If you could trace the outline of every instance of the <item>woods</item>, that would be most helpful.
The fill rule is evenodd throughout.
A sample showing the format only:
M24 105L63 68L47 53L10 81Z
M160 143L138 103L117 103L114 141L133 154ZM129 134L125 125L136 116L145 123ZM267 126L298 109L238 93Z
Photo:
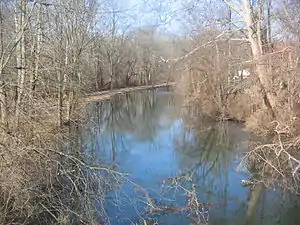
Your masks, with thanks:
M295 193L299 193L299 161L297 156L299 147L299 60L299 35L296 23L298 16L294 11L299 10L299 3L295 1L254 1L244 0L239 2L223 0L222 4L218 1L205 5L210 17L218 20L204 20L208 18L206 14L200 19L197 27L199 32L194 38L194 43L192 49L196 49L184 64L187 71L181 75L181 82L186 84L179 89L185 91L186 103L190 105L197 104L200 108L196 114L199 117L210 117L222 120L233 120L244 121L248 131L268 137L263 143L253 142L242 164L250 168L255 167L260 171L261 179L257 181L267 186L280 186ZM204 6L197 0L192 6L188 17L194 18L195 14L202 15ZM234 75L246 70L250 75L246 77ZM208 26L202 26L200 21L207 21ZM232 79L239 76L241 79ZM218 8L214 7L218 4Z
M127 86L151 84L170 80L167 76L162 75L166 70L164 64L159 63L159 56L167 47L160 49L161 39L155 30L131 29L129 24L123 27L122 15L119 11L117 3L92 1L57 1L53 2L35 1L22 1L1 1L1 79L3 84L1 88L1 116L3 124L8 124L9 117L13 113L18 118L28 110L25 105L32 104L39 98L43 99L57 97L59 108L65 104L69 105L63 115L58 116L62 120L71 118L73 104L76 98L80 95L88 92L119 88Z
M249 128L258 130L265 127L265 131L272 130L270 125L267 129L266 124L276 120L293 128L297 121L299 98L299 92L297 92L299 71L297 54L299 46L295 32L287 29L284 24L288 17L294 17L295 14L285 15L285 20L281 15L289 9L299 6L295 3L289 3L282 1L261 1L253 2L245 0L239 3L225 0L218 6L224 11L219 15L217 10L211 12L211 18L218 17L217 21L208 21L209 26L203 28L199 25L199 33L195 37L194 45L197 49L184 64L188 66L187 72L181 78L190 85L189 95L193 96L189 101L193 99L203 106L203 110L212 112L222 118L234 118L248 122ZM234 75L243 70L249 72L250 76L242 78L240 82L233 82ZM194 17L193 13L201 12L203 7L199 2L195 2L190 17ZM212 9L217 1L206 6ZM260 119L267 123L262 125Z
M260 152L268 152L271 160L264 156L264 162L276 168L280 167L276 160L282 156L285 163L296 162L295 168L283 167L290 177L283 176L280 169L274 172L287 184L296 177L300 162L290 153L299 147L300 83L300 44L299 1L269 0L252 1L248 0L236 1L223 0L203 1L189 1L183 0L169 3L175 7L168 8L158 1L150 2L158 5L158 13L177 18L176 26L184 26L180 34L165 33L159 25L153 26L138 20L144 13L133 15L133 9L120 1L92 0L8 0L0 2L0 153L1 158L0 171L0 205L3 212L0 216L0 224L10 224L16 220L29 224L39 221L44 215L57 223L68 224L63 222L67 217L71 223L86 218L86 224L92 224L93 213L91 195L98 195L100 203L112 185L102 190L104 181L95 174L95 169L82 159L84 154L79 138L73 132L78 132L79 122L86 115L79 100L91 93L128 87L159 84L167 82L177 82L175 92L184 96L185 105L197 105L197 117L211 117L217 120L233 120L245 123L248 130L260 135L273 135L272 146L259 146L248 156L249 164L259 158ZM70 201L65 195L70 192L74 195ZM150 3L141 1L141 8ZM85 199L84 203L77 203L78 199Z
M164 63L160 63L159 56L163 52L168 57L168 44L162 47L163 37L155 29L135 28L123 19L124 15L122 4L116 1L76 0L46 1L10 0L0 2L0 111L1 115L0 136L1 161L0 166L0 224L22 223L27 224L73 224L83 220L85 224L94 224L96 212L92 207L94 201L103 202L106 193L114 182L107 183L99 174L99 168L90 166L89 160L85 158L81 145L78 121L85 117L84 108L79 102L86 94L98 91L143 85L157 84L172 80L168 74ZM115 180L118 175L110 171Z

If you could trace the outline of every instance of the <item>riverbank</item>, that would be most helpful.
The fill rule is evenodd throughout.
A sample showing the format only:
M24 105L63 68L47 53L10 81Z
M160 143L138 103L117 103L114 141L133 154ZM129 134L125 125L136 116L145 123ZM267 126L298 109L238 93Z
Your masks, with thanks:
M17 133L7 135L7 140L3 141L7 148L1 155L3 157L0 178L1 183L0 192L2 197L0 206L6 209L0 217L0 224L10 224L16 222L31 221L26 224L64 224L63 220L72 220L71 224L84 219L85 224L91 224L94 219L95 208L93 208L94 197L97 196L97 201L102 202L105 198L105 190L112 188L120 179L118 174L114 174L115 171L102 167L98 167L91 155L86 155L80 136L81 132L81 122L75 122L54 131L52 128L57 127L57 107L40 107L36 103L31 110L40 112L31 117L30 124L23 117ZM145 132L160 121L166 122L168 120L157 120L157 114L166 113L165 118L174 118L175 108L168 111L155 111L156 107L161 109L174 101L164 100L165 101L153 100L151 95L155 93L145 91L148 96L144 99L140 98L143 93L136 93L136 98L126 96L126 101L131 100L131 107L124 103L125 108L118 109L112 104L108 104L111 110L106 109L108 113L104 113L104 108L95 111L95 116L88 117L97 119L91 123L96 130L101 121L108 121L106 116L115 113L111 119L120 119L115 124L126 121L125 126L116 129L114 123L109 125L120 132L124 129L134 130L139 134L144 134L142 138L151 138L153 134ZM162 84L127 88L93 93L87 97L92 97L90 101L100 101L116 95L137 91L172 86L177 83ZM214 139L210 139L210 143L223 142L222 131ZM103 177L99 171L104 171L113 177L113 182L107 182L107 177ZM76 118L84 117L86 112L76 109ZM141 111L133 108L141 104L146 109ZM98 135L91 135L89 139L93 144ZM175 142L181 146L185 146L189 144L188 140L181 140L188 143ZM207 131L208 139L217 126L215 128ZM102 107L106 104L94 104L98 107ZM98 116L104 116L103 120L97 120ZM99 149L106 148L102 142ZM290 156L283 152L282 157ZM204 123L199 124L200 131ZM85 105L79 107L85 110ZM127 118L129 111L131 116ZM51 105L56 103L52 100ZM15 220L16 216L21 219ZM199 121L198 115L195 119ZM196 105L191 106L196 109ZM189 110L188 115L192 115ZM132 121L132 117L137 117ZM223 129L221 125L218 129ZM46 222L41 218L46 218ZM146 122L144 126L140 125ZM139 130L135 130L139 126Z
M89 102L94 101L99 101L103 100L108 99L116 95L123 94L130 92L136 91L147 90L151 90L164 87L171 87L176 85L176 82L172 82L168 83L164 83L160 84L148 85L132 87L124 88L113 90L102 91L98 92L94 92L85 96L84 99L85 100Z
M101 202L104 198L104 190L109 189L111 184L103 186L107 182L99 174L99 170L105 170L105 168L90 167L92 160L85 156L80 140L81 119L85 116L85 105L81 105L73 109L72 123L63 123L64 126L60 127L57 115L59 115L59 108L55 97L43 98L36 97L29 111L30 121L27 114L20 115L18 124L1 129L0 147L2 160L0 167L0 207L1 211L0 224L25 223L34 224L65 224L61 222L72 218L73 222L82 220L89 224L93 221L94 210L91 203L95 200L93 196L97 196L97 201ZM161 84L126 88L93 93L78 100L89 99L88 101L100 101L119 94L141 90L147 90L175 85L175 83L166 83ZM62 109L64 115L67 108L67 104L63 104Z
M278 215L277 206L282 207L279 200L274 202L275 197L282 197L281 193L273 191L264 187L264 192L259 192L261 184L248 188L241 185L241 180L249 179L251 173L244 174L249 167L239 172L235 170L237 164L248 148L250 139L249 134L239 124L226 122L220 123L197 117L190 119L192 108L183 108L181 102L176 101L176 93L163 93L147 91L134 93L124 96L117 96L109 101L89 105L89 112L90 122L86 132L86 141L95 154L100 156L109 165L117 165L115 169L130 175L130 181L126 180L124 184L118 187L116 191L109 194L106 206L108 220L111 224L124 225L130 220L134 224L152 224L147 222L138 223L138 219L150 217L156 219L158 224L190 224L185 219L196 220L195 224L200 224L195 214L202 215L202 210L209 208L209 215L212 224L230 223L237 224L242 224L250 214L245 215L249 205L256 210L262 206L256 204L257 199L265 199L263 209L267 210L271 209ZM264 218L269 221L275 217L264 214ZM287 201L283 207L290 207ZM139 206L138 213L135 204ZM236 209L240 210L237 216ZM221 193L227 193L224 197ZM250 172L256 173L254 169ZM194 104L193 108L197 108Z

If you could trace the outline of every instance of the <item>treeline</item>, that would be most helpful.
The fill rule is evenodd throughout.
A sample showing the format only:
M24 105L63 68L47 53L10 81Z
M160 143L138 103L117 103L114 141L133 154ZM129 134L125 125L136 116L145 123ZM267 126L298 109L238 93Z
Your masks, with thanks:
M203 114L223 119L246 121L248 128L261 134L272 133L276 123L270 123L276 120L282 125L290 128L289 132L296 134L298 129L299 121L299 78L299 34L300 26L295 22L299 17L296 12L300 7L296 2L276 1L265 0L254 2L244 0L239 2L227 1L215 1L203 4L197 2L191 3L190 10L186 14L186 20L190 22L191 29L196 30L193 34L187 52L193 53L176 65L185 69L181 77L181 88L185 93L187 102L198 102Z
M0 224L10 224L17 221L26 224L45 224L45 220L39 221L41 217L49 218L57 224L72 224L85 218L85 224L91 224L94 217L92 200L89 196L99 196L98 202L104 199L105 193L103 186L106 182L95 175L84 161L83 153L78 136L65 137L65 125L80 116L79 100L85 93L128 86L144 85L177 80L177 90L183 93L187 102L199 106L196 116L205 115L223 120L228 119L246 121L247 127L261 134L275 133L295 137L299 133L300 89L299 39L300 35L299 16L299 3L295 2L263 0L257 1L243 0L237 3L225 0L178 2L182 7L169 15L178 14L188 34L170 35L161 33L154 27L139 27L128 19L131 13L130 9L119 8L120 1L76 0L1 0L0 6L0 154L2 158L0 164ZM279 150L285 146L291 146L289 142L276 144ZM242 70L250 74L247 78L239 75ZM66 197L66 193L73 193L72 197ZM90 175L89 179L83 178L86 173ZM299 142L291 145L297 147Z
M299 152L300 122L300 66L299 62L300 42L299 10L300 8L299 1L264 0L256 1L245 0L237 1L211 1L211 2L199 1L190 2L185 17L194 33L186 54L177 66L184 69L178 89L184 93L187 104L198 105L195 111L197 117L211 118L219 120L225 120L244 121L248 130L267 137L263 143L252 143L248 152L242 162L248 168L256 168L260 175L259 181L268 186L280 186L298 195L300 179L299 175L300 161L296 156Z
M1 123L7 125L10 118L27 112L26 105L33 104L36 98L57 98L58 106L69 105L65 115L59 115L62 121L64 116L68 121L72 113L72 105L79 94L106 89L113 89L128 86L152 84L171 80L171 74L167 72L168 67L159 57L170 57L174 52L175 47L172 42L174 38L159 34L155 28L136 28L124 19L122 13L131 13L119 10L117 4L110 2L92 0L84 1L79 0L73 1L32 1L21 0L17 1L0 1L0 28L1 32L0 41L1 50L0 75L1 84L0 91Z
M99 210L101 215L105 214L102 203L106 190L112 187L118 176L111 171L112 177L109 182L96 170L90 167L89 158L83 151L80 139L79 124L74 120L84 117L84 107L79 107L79 101L87 93L95 91L114 89L127 86L149 85L174 80L173 74L169 72L169 65L162 61L161 57L168 58L177 51L174 44L175 37L160 34L155 28L146 28L134 26L124 15L132 12L120 9L117 1L78 0L8 0L0 2L0 156L0 224L93 224L99 215L94 206L95 202L99 203Z
M60 125L72 117L78 97L83 93L128 86L143 85L178 80L178 89L186 94L188 101L195 100L205 106L203 110L223 119L234 118L241 120L255 120L263 114L268 114L267 121L278 119L286 121L296 117L298 105L297 98L299 87L296 77L298 73L299 29L297 22L297 14L298 4L279 0L275 1L267 0L256 2L244 0L239 3L224 1L203 2L198 1L187 4L182 0L181 21L190 33L176 36L159 33L155 28L139 28L124 15L132 12L121 9L116 1L109 2L92 0L84 1L2 1L0 10L1 40L0 83L0 94L1 122L6 128L13 117L18 120L21 114L30 114L31 106L36 104L38 98L54 101L57 107ZM236 79L242 71L251 74L247 79ZM288 113L281 113L284 109L289 109ZM288 117L281 118L283 114Z

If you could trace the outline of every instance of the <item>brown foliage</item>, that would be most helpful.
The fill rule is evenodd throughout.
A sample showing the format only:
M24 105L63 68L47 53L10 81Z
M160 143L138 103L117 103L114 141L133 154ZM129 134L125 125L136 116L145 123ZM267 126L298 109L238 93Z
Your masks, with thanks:
M251 131L256 133L260 135L270 135L272 131L273 126L271 122L272 122L273 118L272 117L267 110L260 109L250 115L246 120L246 127Z
M250 56L250 64L244 65L237 58L249 61L249 55L244 53L250 50L243 51L240 49L246 49L250 46L231 43L231 51L228 51L229 43L225 42L218 41L202 49L189 60L187 69L181 78L179 89L184 89L183 93L186 97L186 104L198 104L200 109L203 114L224 119L232 119L240 121L246 121L246 125L248 129L257 133L265 135L273 133L274 126L271 122L275 120L290 127L292 133L295 134L300 129L298 119L300 111L299 103L300 85L300 81L296 78L300 75L300 70L298 66L298 47L294 45L273 44L273 52L266 54L264 57L268 65L265 72L269 79L269 85L267 88L269 100L273 108L276 117L275 119L265 107L260 86L257 80L256 74L252 69ZM247 69L251 74L247 79L232 82L230 79L234 76L237 70ZM201 39L202 43L206 40Z
M93 224L95 220L95 211L93 201L102 201L109 184L105 184L103 177L96 172L105 168L90 167L89 160L83 160L84 153L81 147L80 135L75 124L59 129L57 118L58 113L55 103L52 99L35 99L27 113L20 116L20 121L16 127L15 121L10 121L10 125L15 124L15 128L11 125L9 129L1 129L0 142L1 153L0 176L0 224L7 224L17 223L28 224L73 224L79 221L86 224Z

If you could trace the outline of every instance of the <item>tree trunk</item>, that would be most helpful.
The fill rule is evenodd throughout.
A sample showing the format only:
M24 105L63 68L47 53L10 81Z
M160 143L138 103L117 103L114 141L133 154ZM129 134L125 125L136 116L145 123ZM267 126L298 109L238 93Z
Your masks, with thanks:
M113 82L114 74L114 65L113 64L111 55L109 55L110 70L110 89L113 90L114 86Z
M271 30L271 12L272 0L267 0L267 37L268 47L268 51L271 52L271 44L272 40L271 35L272 35Z
M42 15L42 4L39 4L38 6L37 25L37 34L35 46L36 47L35 54L35 65L34 72L30 74L30 97L33 97L33 93L35 90L36 85L36 81L38 77L39 70L40 56L41 43L42 37L42 23L41 19Z
M262 183L257 183L253 188L250 194L251 194L250 198L247 203L246 220L246 225L254 224L252 223L257 220L256 215L258 211L259 203L263 193L264 187Z
M228 60L229 58L228 67L228 78L231 78L232 77L231 60L232 60L231 57L231 42L229 38L228 43ZM232 27L232 11L230 7L228 5L228 32L231 33Z
M66 40L65 52L64 67L65 69L63 77L63 82L62 91L63 95L66 95L67 89L68 77L69 67L68 69L69 63L69 42L70 41Z
M2 126L3 124L6 129L8 124L7 115L7 103L6 96L5 83L2 81L0 81L0 104L1 116L1 120ZM0 70L0 77L2 77L2 73Z
M151 70L149 70L148 75L148 84L151 84Z
M58 123L59 127L62 127L63 123L63 89L62 91L63 83L63 79L62 72L60 71L58 71L58 119L59 117Z
M258 18L256 22L256 28L257 26L256 30L257 32L258 43L260 51L260 55L261 54L265 53L263 51L262 30L263 13L264 0L259 0L258 2L259 6L258 11ZM253 17L253 21L255 21L254 19Z
M131 67L130 63L128 63L129 67L128 65L128 69L125 76L125 87L128 87L129 85L129 76L130 78L129 74L131 69Z
M96 74L96 80L97 90L98 90L102 89L103 85L103 71L102 66L99 59L97 59Z
M262 55L261 45L263 44L259 41L261 41L258 37L259 33L257 31L257 26L255 26L256 21L254 20L254 16L253 9L250 3L250 0L243 0L244 10L243 17L244 15L244 20L247 26L248 36L249 41L250 43L254 61L255 62L256 72L258 76L259 83L262 93L263 100L265 105L270 112L273 117L275 117L275 114L273 108L275 105L274 97L273 96L269 90L270 88L270 84L269 79L267 73L267 69L266 62L264 62Z
M16 6L16 19L15 17L16 25L16 33L20 32L21 36L20 41L16 39L17 47L17 53L16 60L17 62L18 76L16 103L15 114L17 118L18 119L20 112L21 102L21 98L22 100L24 90L25 74L26 73L25 68L25 31L26 27L25 24L26 4L26 0L20 0L20 4Z
M66 113L66 121L69 122L71 120L74 103L74 91L72 90L70 90L68 94L68 99L66 105L67 112Z
M0 108L1 118L1 122L5 127L6 129L7 123L7 108L6 99L5 82L1 80L3 80L3 65L2 60L0 62ZM0 59L2 59L4 52L3 34L4 30L3 25L3 19L2 14L3 12L2 7L3 2L0 2L0 52Z

